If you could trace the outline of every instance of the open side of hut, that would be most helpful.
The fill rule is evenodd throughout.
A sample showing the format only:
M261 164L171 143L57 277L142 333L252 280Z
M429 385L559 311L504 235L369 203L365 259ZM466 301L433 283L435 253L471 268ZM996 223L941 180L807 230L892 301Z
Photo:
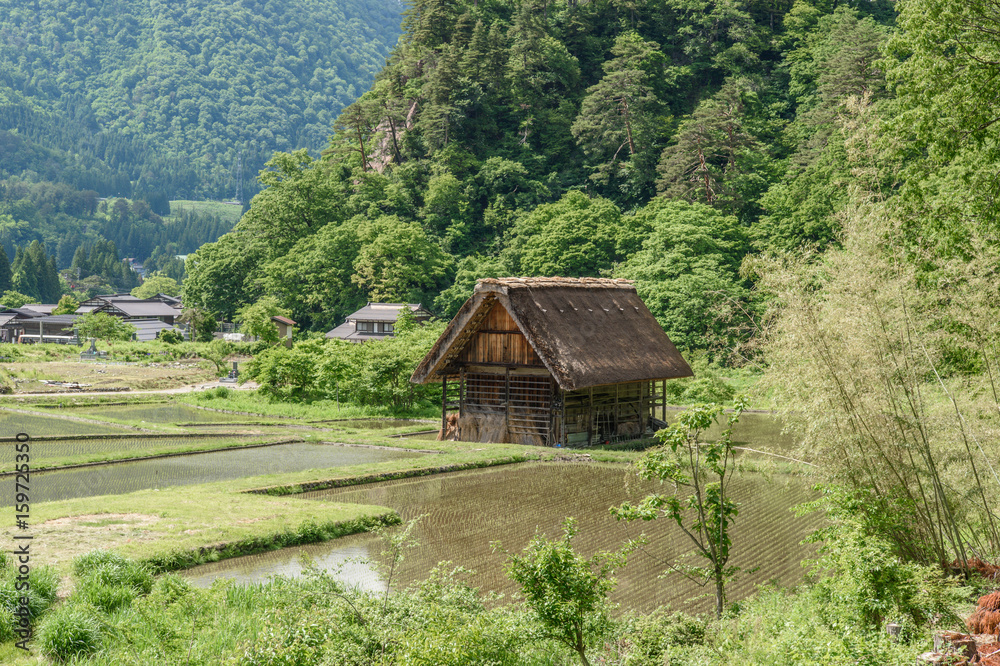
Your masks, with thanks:
M448 428L448 411L458 411L457 438L464 441L509 442L554 446L577 446L642 437L655 417L666 420L664 380L692 376L692 371L637 294L631 280L582 278L504 278L479 280L475 290L410 378L413 383L443 382L442 429Z

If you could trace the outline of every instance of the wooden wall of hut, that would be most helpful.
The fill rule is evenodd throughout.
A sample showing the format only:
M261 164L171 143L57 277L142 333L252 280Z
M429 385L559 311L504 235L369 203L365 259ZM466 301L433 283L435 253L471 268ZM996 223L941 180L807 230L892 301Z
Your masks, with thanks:
M498 303L494 303L479 329L459 356L458 363L462 365L487 365L545 367L534 350L505 309Z

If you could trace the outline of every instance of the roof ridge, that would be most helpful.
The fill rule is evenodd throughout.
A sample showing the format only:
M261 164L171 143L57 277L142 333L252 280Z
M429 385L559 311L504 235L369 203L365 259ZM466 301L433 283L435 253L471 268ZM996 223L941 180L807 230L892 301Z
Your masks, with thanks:
M599 289L615 288L635 290L634 281L621 278L567 277L504 277L502 278L483 278L477 281L477 289L491 285L506 287L565 287Z

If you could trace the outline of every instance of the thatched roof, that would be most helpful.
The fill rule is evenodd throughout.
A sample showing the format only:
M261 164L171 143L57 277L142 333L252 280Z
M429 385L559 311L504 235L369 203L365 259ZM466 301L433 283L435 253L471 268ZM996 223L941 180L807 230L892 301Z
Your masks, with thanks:
M692 371L639 297L632 281L616 279L579 278L490 278L479 281L471 298L466 302L413 374L411 381L417 383L441 381L444 375L454 371L450 366L472 338L495 301L505 308L561 388L567 391L602 385L693 376Z

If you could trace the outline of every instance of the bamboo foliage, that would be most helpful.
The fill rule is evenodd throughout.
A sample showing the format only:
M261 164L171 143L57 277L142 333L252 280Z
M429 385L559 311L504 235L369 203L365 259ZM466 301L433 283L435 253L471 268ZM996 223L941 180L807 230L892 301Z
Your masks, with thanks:
M902 557L945 565L955 559L964 567L971 556L995 560L1000 553L1000 522L995 509L1000 492L996 461L1000 459L1000 405L997 386L1000 368L996 282L988 283L994 266L984 244L937 271L938 283L928 284L926 273L916 274L920 250L906 244L903 229L888 205L869 188L877 168L867 161L843 218L842 248L814 257L772 258L757 266L764 287L775 297L775 316L765 334L768 365L765 384L788 409L787 418L801 430L807 452L820 464L838 510L862 516L868 528L891 539ZM867 136L854 134L863 151Z

